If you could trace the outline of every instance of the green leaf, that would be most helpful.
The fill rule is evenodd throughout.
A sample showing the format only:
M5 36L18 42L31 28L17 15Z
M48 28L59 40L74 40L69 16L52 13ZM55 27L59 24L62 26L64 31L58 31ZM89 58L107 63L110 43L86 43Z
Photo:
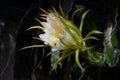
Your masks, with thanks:
M106 55L106 63L111 67L117 66L116 65L118 62L118 56L119 58L118 54L117 54L113 51L115 50L110 47L108 45L106 48L106 53L105 51Z
M114 48L118 48L119 46L119 45L115 32L113 32L112 35L111 41Z

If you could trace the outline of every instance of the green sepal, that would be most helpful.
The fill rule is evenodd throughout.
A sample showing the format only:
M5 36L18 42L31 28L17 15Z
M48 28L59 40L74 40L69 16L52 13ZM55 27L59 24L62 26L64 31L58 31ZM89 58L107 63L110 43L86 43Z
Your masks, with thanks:
M103 66L105 64L105 60L106 58L104 53L100 53L96 51L91 51L93 50L87 52L89 63L96 66Z
M77 65L81 70L83 73L84 71L84 69L81 64L79 60L79 58L80 50L78 49L76 49L75 54L75 61Z
M47 47L49 45L30 45L32 46L27 46L20 49L18 50L22 50L32 48L43 47Z
M62 51L60 56L55 62L52 67L51 71L54 71L52 70L56 69L57 65L66 58L72 55L73 53L74 55L74 51L72 51L68 53L68 52L69 51L65 50L63 51Z

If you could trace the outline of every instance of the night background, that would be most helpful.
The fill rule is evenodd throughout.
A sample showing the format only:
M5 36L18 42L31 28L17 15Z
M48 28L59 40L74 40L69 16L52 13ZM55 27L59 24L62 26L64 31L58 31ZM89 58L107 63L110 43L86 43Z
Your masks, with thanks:
M45 55L50 51L50 47L44 48L36 48L23 50L19 51L20 48L34 44L41 44L43 43L38 41L31 38L40 34L42 32L36 29L35 29L28 31L24 31L28 28L35 25L39 25L35 18L40 18L40 14L41 14L40 8L47 9L52 9L52 6L54 6L58 9L59 0L0 0L0 80L78 80L82 74L81 73L79 69L80 68L72 67L72 71L68 70L71 68L68 66L72 65L72 61L70 65L66 58L63 62L62 61L63 65L62 68L58 68L57 70L50 73L50 56L46 57ZM115 23L114 19L115 17L116 12L115 11L117 6L118 15L117 22L118 20L117 27L117 38L119 42L120 40L120 34L119 36L120 29L119 24L120 26L120 16L119 18L120 12L119 8L120 6L120 1L118 0L61 0L63 4L63 9L68 9L69 7L68 6L76 4L82 5L87 8L91 10L90 17L88 17L88 21L86 21L84 26L88 26L89 24L89 28L87 28L83 29L83 32L87 33L88 31L93 29L97 29L103 32L106 27L107 27L109 22ZM105 67L91 66L86 68L86 72L83 74L85 74L81 80L120 80L120 75L119 77L120 71L120 63L118 62L116 66L112 68L104 66ZM101 52L103 49L103 45L101 45L103 41L103 35L100 35L99 38L101 40L90 42L93 44L99 43L98 44L97 48L95 49ZM72 13L69 11L68 16ZM120 42L119 44L119 49L120 47ZM69 74L70 75L72 76L70 78Z

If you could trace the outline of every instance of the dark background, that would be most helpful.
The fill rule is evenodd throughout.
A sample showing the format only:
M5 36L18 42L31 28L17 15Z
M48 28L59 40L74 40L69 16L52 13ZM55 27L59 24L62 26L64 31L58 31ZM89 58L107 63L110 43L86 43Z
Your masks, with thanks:
M44 50L40 48L34 49L29 49L21 51L17 50L21 48L28 45L35 44L39 43L39 42L31 38L34 36L38 35L40 32L36 30L26 31L25 31L27 28L39 24L35 21L34 17L39 17L40 14L39 7L46 9L50 9L52 4L57 7L57 0L31 0L0 0L0 80L37 80L36 77L39 80L71 80L65 76L67 76L66 68L67 69L64 65L62 70L55 73L55 71L53 74L49 75L50 67L50 61L49 57L46 58L43 54L43 52L47 53L50 50L45 48ZM119 2L119 0L76 0L75 4L81 4L90 9L93 11L94 20L100 30L103 31L106 26L106 25L109 20L114 22L115 8L116 6ZM101 68L95 67L91 67L87 68L86 74L83 79L86 80L120 80L120 75L119 77L120 72L120 68L119 63L116 67L112 68L105 67ZM72 80L77 80L81 74L78 70L79 69L74 69L71 74L73 75ZM120 6L118 6L118 13L120 12L119 8ZM120 20L118 17L118 25L120 24L119 22ZM89 79L92 75L93 79ZM68 0L63 0L66 1Z

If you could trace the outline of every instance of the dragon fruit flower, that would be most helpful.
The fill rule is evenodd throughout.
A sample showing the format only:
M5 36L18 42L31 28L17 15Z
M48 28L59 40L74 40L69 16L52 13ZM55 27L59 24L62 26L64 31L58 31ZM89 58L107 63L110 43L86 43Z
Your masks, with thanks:
M46 21L42 21L40 22L43 27L44 34L40 34L39 37L40 37L43 42L44 40L44 44L49 45L52 49L52 51L56 51L68 49L73 49L77 48L80 41L78 32L79 32L79 31L75 25L73 24L68 20L64 18L58 14L54 12L49 12L51 13L47 13L45 17L44 15Z

